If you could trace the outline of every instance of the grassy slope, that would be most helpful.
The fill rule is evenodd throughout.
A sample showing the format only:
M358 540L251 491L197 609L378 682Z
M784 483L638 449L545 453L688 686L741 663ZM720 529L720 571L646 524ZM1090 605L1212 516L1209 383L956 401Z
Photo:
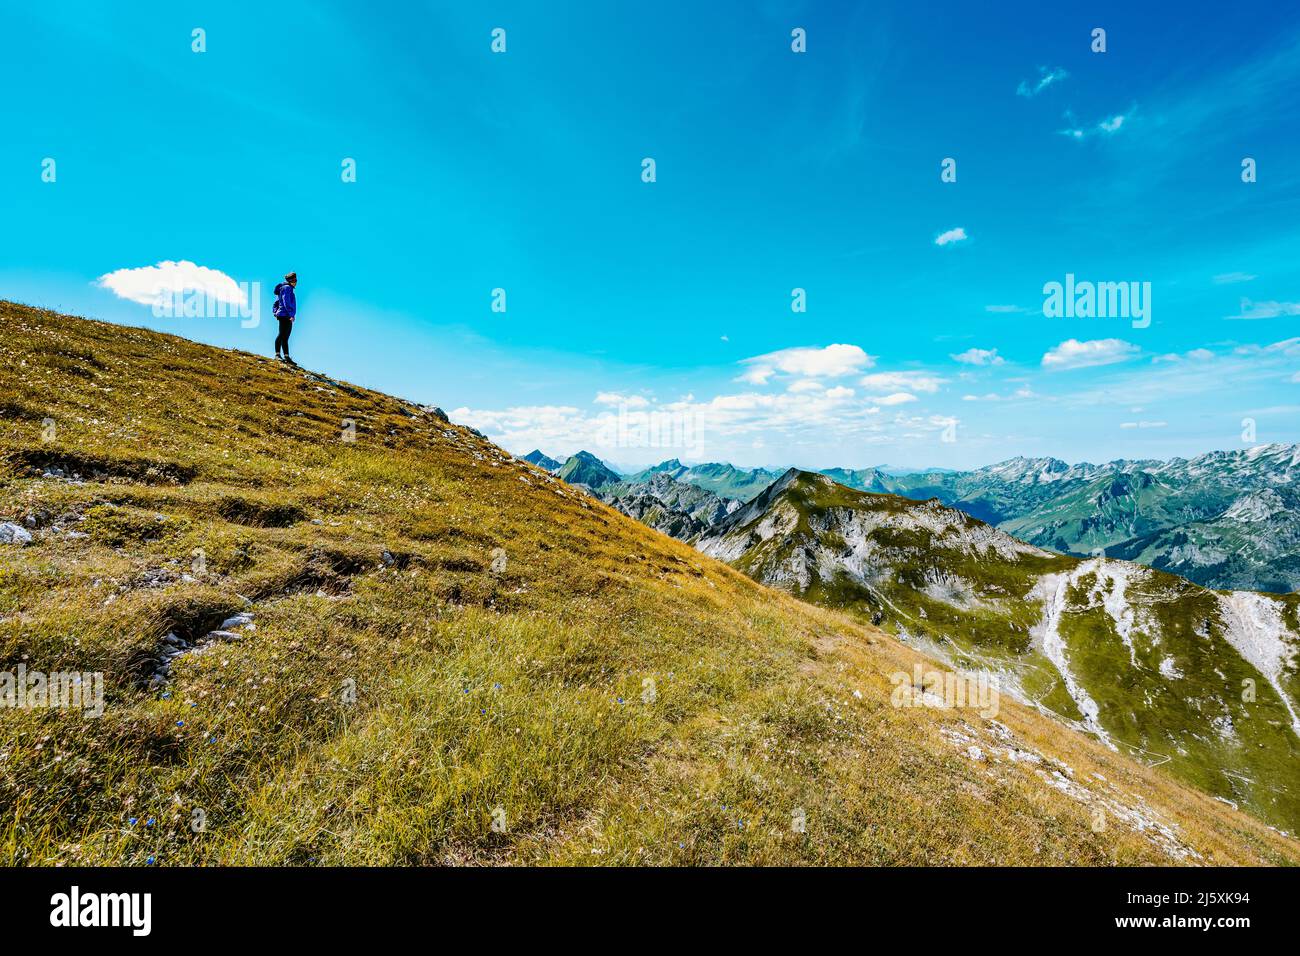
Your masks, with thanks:
M35 863L551 863L1162 863L1171 859L1149 830L1105 809L1138 805L1179 828L1177 838L1212 863L1296 862L1300 848L1255 821L1006 701L996 725L966 711L890 707L890 675L925 659L872 627L768 589L515 461L485 441L391 397L321 381L256 357L0 302L0 520L40 517L32 546L0 545L0 668L104 670L109 707L98 721L64 711L0 711L0 861ZM146 685L163 634L199 635L245 607L256 615L256 631L178 662L165 690ZM999 745L1042 753L1043 764L995 758ZM83 475L84 484L38 477L51 464ZM1065 766L1076 784L1047 786L1045 769ZM964 740L980 740L985 759L967 757ZM343 418L356 421L355 442L341 441ZM797 807L806 811L806 834L789 825ZM505 570L491 571L496 548L507 554ZM207 815L202 833L191 828L195 808ZM191 570L195 548L206 554L205 570ZM355 704L340 692L355 681Z

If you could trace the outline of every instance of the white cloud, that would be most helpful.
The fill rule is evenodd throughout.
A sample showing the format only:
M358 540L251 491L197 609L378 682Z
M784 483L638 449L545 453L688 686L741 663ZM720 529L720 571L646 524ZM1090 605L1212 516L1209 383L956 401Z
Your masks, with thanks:
M1134 114L1134 110L1130 109L1128 113L1115 114L1101 120L1089 127L1082 127L1074 125L1060 131L1061 134L1078 141L1097 135L1104 136L1110 136L1118 133ZM1067 120L1073 124L1074 118L1067 113Z
M880 405L891 406L916 401L917 397L911 393L903 392L898 392L872 400Z
M740 380L752 384L765 385L774 373L800 376L806 378L834 378L854 373L874 365L875 358L856 345L842 344L832 344L823 348L813 347L794 347L743 360L741 364L748 365L747 370L740 376Z
M1198 362L1211 361L1215 356L1211 350L1203 348L1197 348L1183 354L1173 353L1167 353L1153 357L1152 364L1158 364L1164 362L1180 362L1187 360Z
M995 366L1004 364L1004 359L998 355L998 349L982 349L973 347L964 352L950 355L952 359L960 363L979 366Z
M1027 386L1022 386L1009 395L1003 395L996 393L988 393L981 396L972 394L964 395L962 400L972 402L987 401L996 402L1035 398L1040 397Z
M946 380L930 373L919 371L899 371L867 374L859 382L865 388L875 393L906 390L928 393L935 393Z
M1232 284L1253 281L1257 276L1253 274L1249 274L1238 271L1227 273L1219 274L1212 277L1213 284Z
M788 387L788 391L794 393L821 391L825 390L826 386L821 382L811 379L801 379L791 383Z
M1111 339L1083 341L1075 339L1066 340L1044 354L1041 364L1044 368L1054 370L1063 370L1113 364L1124 361L1132 357L1139 351L1138 347L1119 339Z
M626 396L619 393L609 392L598 392L593 401L598 404L613 406L620 406L628 408L643 408L650 404L648 399L643 396L637 395Z
M1163 421L1145 421L1125 422L1119 426L1123 429L1139 429L1160 428L1167 427L1167 422Z
M1249 345L1236 348L1235 352L1239 355L1280 354L1287 356L1295 356L1300 355L1300 337L1292 337L1271 344L1267 346Z
M708 401L695 401L688 396L676 402L662 402L640 412L605 407L592 411L569 406L526 406L495 410L460 407L449 414L453 420L476 427L512 452L523 453L536 447L558 457L584 448L612 461L627 461L633 458L656 461L674 455L702 460L728 460L756 439L784 447L798 446L813 435L837 448L857 443L889 440L899 424L880 420L880 403L855 397L855 390L842 384L816 391L799 393L750 391L718 395ZM683 436L683 441L673 444L639 442L646 435ZM914 398L909 396L889 399L891 405ZM924 424L912 426L932 433Z
M1229 319L1251 320L1300 315L1300 302L1289 302L1271 301L1255 302L1243 296L1240 301L1238 314L1225 317Z
M992 313L1005 314L1027 313L1031 310L1015 305L993 304L984 306L985 311Z
M935 244L941 247L952 243L964 241L969 239L963 227L956 227L940 234L934 240Z
M1069 74L1064 68L1054 68L1049 70L1046 66L1039 66L1039 77L1036 82L1027 80L1021 81L1017 88L1017 95L1028 98L1032 98L1055 83L1068 78Z
M119 269L99 277L96 284L120 297L139 304L153 306L162 296L192 292L200 292L218 302L236 306L249 306L247 292L235 280L221 271L198 265L191 260L163 261L153 266Z
M1300 371L1298 371L1290 377L1289 381L1293 383L1300 383Z

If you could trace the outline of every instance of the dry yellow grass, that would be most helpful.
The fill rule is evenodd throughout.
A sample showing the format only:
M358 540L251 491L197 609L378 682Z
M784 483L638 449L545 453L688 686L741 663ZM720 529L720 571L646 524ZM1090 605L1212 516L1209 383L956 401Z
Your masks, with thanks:
M996 723L972 711L892 707L890 676L923 659L877 630L770 590L515 460L477 436L397 399L289 370L270 360L0 302L0 521L36 519L31 545L0 545L0 669L104 671L108 706L98 720L64 710L0 710L0 859L10 863L211 864L949 864L1294 863L1298 846L1258 822L1004 699ZM256 629L176 660L165 687L148 685L166 633L196 639L239 610L254 613ZM41 477L51 467L83 480Z

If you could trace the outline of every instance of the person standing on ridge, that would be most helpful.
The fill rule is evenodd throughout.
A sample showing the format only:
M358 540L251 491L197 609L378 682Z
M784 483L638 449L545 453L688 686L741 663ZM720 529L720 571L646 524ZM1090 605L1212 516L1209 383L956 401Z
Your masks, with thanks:
M276 357L292 365L297 365L290 357L288 343L296 313L296 302L295 289L297 281L296 273L292 272L284 276L284 281L276 285L274 292L276 297L273 307L273 315L278 319L279 329L275 343Z

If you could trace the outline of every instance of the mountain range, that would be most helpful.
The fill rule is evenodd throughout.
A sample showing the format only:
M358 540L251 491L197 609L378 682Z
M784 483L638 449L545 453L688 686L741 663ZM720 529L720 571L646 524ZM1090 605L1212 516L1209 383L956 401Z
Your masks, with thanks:
M848 488L921 500L935 498L1036 546L1075 556L1110 555L1171 572L1208 587L1290 593L1300 585L1300 445L1269 444L1168 460L1118 460L1103 464L1070 464L1055 458L1016 458L970 471L828 468L820 472ZM723 498L751 501L784 473L770 468L742 469L721 462L689 466L673 459L622 477L606 466L593 487L640 484L659 474L712 492ZM583 451L582 467L591 471L595 456Z
M1162 571L1104 557L1082 559L1039 549L941 502L855 491L822 476L792 469L758 496L695 538L697 550L731 564L755 579L824 606L854 612L963 671L994 675L1003 690L1116 747L1293 832L1300 824L1300 594L1281 598L1250 592L1214 592Z

